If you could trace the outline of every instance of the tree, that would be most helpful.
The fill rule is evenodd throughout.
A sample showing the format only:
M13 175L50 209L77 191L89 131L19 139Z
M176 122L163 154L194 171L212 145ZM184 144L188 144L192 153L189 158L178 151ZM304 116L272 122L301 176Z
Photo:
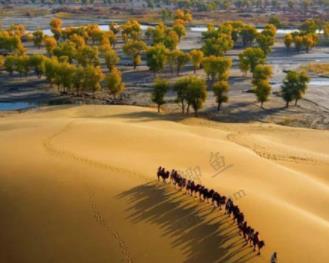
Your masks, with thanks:
M57 57L52 57L45 60L45 70L44 75L45 73L46 78L50 84L50 88L55 82L56 77L57 73L57 70L59 66L59 63Z
M69 40L75 44L75 48L78 49L83 48L86 44L85 39L81 36L77 34L74 34L70 36L69 39Z
M172 51L176 66L176 72L177 76L178 76L182 67L189 62L190 58L189 54L184 52L180 50L176 50Z
M14 70L15 72L16 64L16 57L11 55L7 56L6 57L4 63L4 67L7 72L11 75L13 75Z
M152 92L151 97L152 102L156 103L158 107L158 112L160 112L160 109L161 105L165 104L164 97L167 92L169 88L169 85L167 81L165 80L160 79L156 79L154 83Z
M293 36L293 40L295 47L296 51L299 52L301 51L303 43L303 37L298 34L296 34Z
M243 52L239 54L239 66L241 71L247 73L245 72L251 71L249 72L254 72L255 68L258 64L264 64L266 56L262 49L258 48L248 48L243 51Z
M96 47L85 46L77 50L76 55L77 60L80 65L84 67L91 65L97 66L99 65L98 48Z
M295 99L295 105L297 105L298 100L302 98L307 88L307 84L310 80L306 73L304 72L289 71L286 76L281 87L282 98L286 101L286 107L288 107L290 102Z
M170 30L168 31L167 31L164 38L163 43L165 46L167 48L171 50L177 49L176 48L178 44L180 39L176 31Z
M323 26L323 31L324 37L328 39L329 37L329 22L326 22Z
M259 47L261 48L266 55L270 53L274 44L275 40L276 28L274 25L270 24L269 24L265 26L264 30L260 33L257 34L256 39L257 42Z
M263 108L263 103L268 100L268 97L271 91L271 86L267 80L259 80L261 81L257 81L255 85L255 93L257 97L257 99L261 104L261 108Z
M42 31L40 30L36 30L38 31L33 32L33 41L34 45L40 49L43 39L44 35Z
M258 33L255 27L250 25L244 25L241 29L240 34L242 38L242 42L244 47L251 46L256 38Z
M69 92L71 88L73 82L73 78L76 66L71 64L67 62L61 62L63 63L59 63L57 69L56 67L55 82L57 83L59 91L65 93Z
M131 39L133 40L128 40L124 46L123 45L123 49L124 53L132 58L133 66L134 70L136 69L137 65L139 65L141 62L141 53L146 49L146 45L144 41L140 40L135 40Z
M75 89L77 97L78 96L80 96L80 93L83 86L85 76L84 72L84 68L80 66L77 67L76 66L72 76L72 87Z
M191 105L195 112L196 117L198 113L198 111L202 106L205 100L206 100L207 92L206 84L205 84L204 80L194 76L189 76L180 79L176 81L174 85L174 89L177 94L177 101L181 104L182 112L183 113L185 113L186 103L187 105L187 112L189 112L189 108Z
M141 33L142 32L141 29L139 22L136 20L130 20L121 26L121 32L123 41L125 42L129 39L137 40L140 39Z
M53 50L53 54L59 58L62 57L67 57L69 62L71 63L74 61L72 60L76 58L77 51L74 43L68 40L62 42Z
M227 57L222 57L210 56L204 58L202 63L205 71L207 75L212 81L219 80L227 80L229 75L229 70L232 64L232 60L231 59Z
M87 25L85 30L86 30L88 36L92 41L93 44L97 43L96 42L100 43L100 42L103 37L103 33L100 28L98 24L89 24L91 25Z
M33 55L31 55L29 59L29 63L31 67L34 71L35 73L40 79L43 74L44 74L45 70L45 63L46 57L42 56L44 55L35 54Z
M293 42L293 37L291 33L289 33L285 35L284 38L284 43L287 49L290 49L291 45Z
M187 79L189 83L187 87L187 97L188 109L190 104L191 105L195 113L196 118L198 115L198 110L202 108L204 102L205 102L207 95L207 89L206 84L204 80L194 76L192 76Z
M190 54L192 65L193 65L194 73L196 73L196 70L200 68L202 60L203 60L204 55L202 51L203 50L199 50L195 49L191 51Z
M44 39L44 44L48 54L50 56L52 55L54 50L57 46L57 42L55 38L54 37L50 37L46 36Z
M318 40L318 36L317 38L316 34L307 34L303 36L303 44L305 48L307 53L308 53L311 48L315 47L316 44Z
M256 66L254 71L253 74L253 79L252 84L253 84L255 88L255 92L257 99L261 104L261 108L263 108L263 103L268 100L268 96L269 96L271 91L271 87L269 83L269 79L271 78L272 74L272 67L269 65L261 65L261 64Z
M227 81L219 81L215 83L212 88L215 96L216 97L216 101L218 106L217 105L217 110L219 111L221 107L221 104L228 101L228 98L227 93L229 89L229 86Z
M272 49L271 47L274 45L274 40L272 36L266 35L261 33L257 35L257 39L256 40L258 45L263 51L266 55L270 53Z
M51 31L52 32L54 36L57 41L60 39L62 31L61 26L62 28L62 20L58 18L53 18L50 23Z
M5 60L4 57L0 55L0 73L3 69L4 64Z
M156 45L148 48L146 52L146 59L147 65L151 71L155 74L163 69L166 62L167 56L168 51L167 50L163 44L158 44Z
M16 56L15 59L16 60L15 62L16 70L19 74L22 78L22 76L27 76L28 73L30 69L29 57L25 55L21 56Z
M192 15L189 11L180 9L177 9L175 13L175 17L176 21L178 19L184 21L185 23L193 21L192 20Z
M100 82L104 79L104 76L100 67L97 67L89 65L88 66L84 68L84 80L83 85L82 85L85 90L91 90L95 96L95 92L101 88Z
M186 35L186 30L184 21L180 20L175 20L175 21L172 28L173 30L174 31L175 31L178 36L179 40Z
M111 49L109 49L105 51L104 54L105 63L107 67L109 70L110 71L119 63L120 59L115 50Z
M3 49L9 52L10 53L22 55L25 51L25 49L22 43L21 38L19 35L16 35L12 33L9 32L11 31L0 31L0 49Z
M217 29L215 29L212 25L208 25L208 31L203 33L202 36L203 44L202 49L205 55L208 56L213 55L218 56L222 55L229 50L233 48L234 44L234 42L232 38L232 26L229 24L225 24L223 25Z
M271 78L272 76L272 67L269 65L264 65L260 64L256 66L254 71L253 74L253 81L254 85L257 81L263 80L267 80Z
M123 84L121 73L119 69L115 68L113 68L108 74L106 77L106 87L109 91L109 92L114 98L118 95L124 91L125 87L124 82Z
M307 19L309 20L305 20L303 24L301 25L300 30L305 33L312 33L312 34L316 33L316 32L319 27L315 20L311 19Z
M269 17L268 23L273 25L277 28L280 28L282 25L279 17L274 15L272 15L271 17L270 15L270 19Z

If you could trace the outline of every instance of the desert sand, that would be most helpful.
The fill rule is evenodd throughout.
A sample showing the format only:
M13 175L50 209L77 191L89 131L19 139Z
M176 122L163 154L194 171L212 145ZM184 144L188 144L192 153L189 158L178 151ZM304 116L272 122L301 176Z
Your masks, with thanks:
M227 124L192 118L180 120L156 113L154 109L124 106L59 106L30 110L22 113L2 114L0 121L0 228L0 262L268 262L272 252L277 250L279 262L327 262L329 254L329 131L285 127L266 123ZM155 174L159 165L184 171L199 171L194 176L205 185L232 197L244 213L248 222L259 232L266 245L260 256L256 256L250 247L244 246L236 226L223 213L176 190L171 186L156 182ZM212 154L221 157L222 166L219 170L210 159Z

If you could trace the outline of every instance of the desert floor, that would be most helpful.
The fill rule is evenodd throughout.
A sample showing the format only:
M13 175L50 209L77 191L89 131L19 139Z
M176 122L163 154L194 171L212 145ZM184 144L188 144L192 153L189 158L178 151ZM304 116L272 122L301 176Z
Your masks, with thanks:
M329 131L286 127L270 124L253 123L243 124L223 124L195 118L177 119L156 113L153 109L124 106L63 106L34 109L21 113L2 113L0 119L0 228L0 262L269 262L270 253L278 251L279 262L327 262L329 254ZM266 246L261 256L256 256L250 247L243 245L243 241L231 220L219 210L179 192L172 186L157 182L155 176L158 165L179 169L195 180L224 194L231 196L245 214L248 222L258 231ZM220 164L214 162L214 156L219 157Z

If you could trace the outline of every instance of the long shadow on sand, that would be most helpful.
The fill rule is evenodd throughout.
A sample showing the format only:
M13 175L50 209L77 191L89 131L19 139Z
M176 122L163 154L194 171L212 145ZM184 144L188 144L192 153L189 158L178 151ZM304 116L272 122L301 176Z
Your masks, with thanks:
M236 225L222 212L215 210L211 207L168 186L156 183L147 183L133 188L127 191L120 193L117 197L121 199L126 199L130 205L126 210L128 220L133 223L144 222L157 225L162 230L163 234L172 240L172 246L181 249L186 258L184 262L230 262L235 263L242 262L246 262L256 256L250 247L245 245L241 236L239 236Z

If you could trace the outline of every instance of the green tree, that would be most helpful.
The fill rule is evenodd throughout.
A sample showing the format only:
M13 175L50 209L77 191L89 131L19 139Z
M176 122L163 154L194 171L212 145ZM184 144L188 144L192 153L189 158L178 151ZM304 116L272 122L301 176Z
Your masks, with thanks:
M181 103L182 113L185 113L185 108L189 113L189 108L191 105L195 112L196 117L198 115L198 111L202 106L206 99L207 95L207 89L204 80L194 76L189 76L180 79L176 81L174 85L174 89L177 94L177 102ZM187 110L186 108L187 105Z
M228 96L227 94L229 89L229 85L227 81L223 80L215 83L212 87L214 94L216 98L217 106L217 110L219 111L221 107L221 104L228 101Z
M115 68L113 68L108 74L106 77L106 87L109 91L109 92L114 98L118 95L124 91L125 87L124 82L123 84L121 73L119 69Z
M8 55L10 56L6 56L4 63L4 67L7 72L11 75L13 75L14 70L15 72L16 64L16 57L12 55Z
M195 49L190 52L191 61L193 66L194 73L196 73L196 70L200 68L204 55L202 51L203 50L199 50Z
M182 67L190 61L190 57L189 54L184 52L180 50L176 50L172 51L174 53L173 57L175 58L176 70L177 77L180 73L180 71Z
M136 40L140 39L141 35L141 28L139 22L136 20L130 20L121 26L121 32L123 41L125 42L129 39Z
M141 53L146 49L146 45L144 41L140 40L128 40L124 46L123 45L123 49L124 53L132 58L133 66L134 70L136 69L137 65L139 65L141 62Z
M307 85L310 80L306 73L304 72L289 71L286 76L281 87L282 98L286 101L286 107L288 107L290 102L295 99L295 105L297 105L298 100L302 98L306 91L307 87Z
M255 83L255 92L258 102L262 103L261 104L261 108L263 108L263 103L268 100L268 96L270 95L271 91L271 86L267 80L260 80Z
M59 63L57 57L54 57L46 59L44 64L45 66L45 70L44 75L45 73L46 78L50 84L50 87L52 87L55 83L57 72L59 67Z
M155 74L163 69L167 59L167 54L168 52L166 48L163 44L158 44L156 45L148 48L146 52L146 59L147 65L151 71Z
M40 79L43 74L44 74L45 70L45 63L46 57L42 56L44 55L35 54L30 56L29 61L31 67L35 73Z
M188 109L190 105L191 105L195 113L195 115L197 118L199 109L201 109L207 97L207 89L206 84L204 80L194 76L188 77L188 79L189 83L187 89L187 97Z
M274 15L270 16L270 17L268 21L268 23L273 25L277 28L280 28L282 26L281 21L279 17L275 15Z
M293 37L291 33L289 33L285 35L284 38L284 43L287 49L291 49L290 48L293 42Z
M186 30L184 22L181 21L183 20L175 20L174 24L173 25L173 31L175 31L178 36L178 37L180 41L182 37L186 36Z
M169 88L169 85L167 81L165 80L160 79L156 79L154 84L151 96L152 102L156 103L158 108L158 112L160 112L160 108L165 102L164 97L167 92Z
M105 63L106 65L110 72L120 61L120 59L119 57L114 49L109 49L105 51L104 54Z
M303 24L301 25L300 30L305 33L314 33L312 34L316 33L316 32L319 27L319 26L316 21L312 19L307 19L309 20L305 20Z
M227 80L229 75L229 70L232 65L232 61L231 59L227 57L222 57L210 56L204 58L202 63L205 71L209 79L210 76L211 81L220 80Z
M0 73L3 69L4 63L5 62L5 58L4 57L0 55Z
M234 42L232 38L232 26L227 24L226 26L225 24L218 29L216 29L211 25L208 26L208 31L204 33L202 38L203 40L203 44L202 49L205 55L208 56L212 55L219 56L224 54L229 50L233 48L234 44Z
M98 49L97 47L91 47L86 45L86 46L83 47L77 50L76 55L77 61L81 66L85 67L89 65L99 66L99 62Z
M258 48L248 48L243 51L243 52L239 54L239 67L242 72L247 73L249 70L252 74L254 72L255 68L258 64L264 64L266 56L262 49Z
M272 67L268 65L261 65L261 64L256 66L254 71L253 74L253 79L252 83L255 88L255 94L259 103L261 103L261 108L263 108L263 103L268 100L268 96L270 95L271 91L271 85L269 84L269 80L272 76Z
M44 37L43 31L39 30L38 30L34 32L33 33L33 42L36 47L40 48L43 41L43 37Z
M76 58L77 51L74 43L68 40L66 40L58 45L57 47L53 49L53 54L59 58L64 56L68 58L69 63L71 63L74 61L72 60Z
M256 38L258 33L255 27L250 25L244 25L241 29L240 34L242 38L242 42L244 47L251 46Z
M89 90L93 92L93 93L95 97L95 92L101 89L101 87L100 82L104 79L104 75L101 70L100 67L97 67L89 65L90 66L85 67L84 70L84 80L83 85L82 85L84 90Z
M17 56L15 57L16 61L16 70L22 78L22 76L27 76L28 73L30 69L29 57L24 55L22 56Z
M74 88L76 92L76 95L79 96L81 95L81 90L83 87L85 75L84 72L84 68L80 66L76 67L75 68L72 77L72 88Z
M57 46L57 42L55 38L54 37L50 37L46 36L44 39L44 44L48 54L50 56L52 55L54 50Z

